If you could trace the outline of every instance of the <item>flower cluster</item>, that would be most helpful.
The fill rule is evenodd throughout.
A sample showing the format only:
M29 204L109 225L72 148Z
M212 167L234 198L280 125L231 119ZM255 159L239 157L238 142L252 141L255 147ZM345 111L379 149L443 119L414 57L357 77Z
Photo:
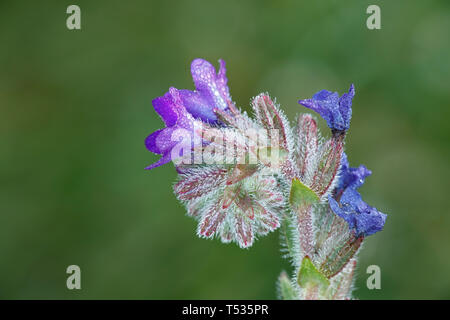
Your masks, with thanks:
M349 91L341 96L336 92L321 90L310 99L299 100L300 104L318 113L327 122L332 134L327 140L320 135L315 118L309 114L300 114L295 126L291 125L278 105L265 92L252 99L253 118L237 108L231 98L227 84L225 64L221 59L218 73L210 62L196 58L190 66L195 86L195 91L170 88L166 94L153 100L154 109L162 118L166 127L150 134L146 140L147 149L162 156L159 161L146 168L151 169L173 161L179 174L174 189L176 196L186 207L188 214L198 220L197 235L206 238L218 237L225 243L234 242L244 249L250 247L258 236L262 236L283 226L282 235L286 251L296 269L294 279L287 281L285 274L280 277L280 286L294 298L348 298L351 291L351 280L355 266L355 256L364 238L383 229L387 216L363 201L358 191L371 171L362 165L357 168L350 168L344 149L345 136L350 124L355 87L351 85Z

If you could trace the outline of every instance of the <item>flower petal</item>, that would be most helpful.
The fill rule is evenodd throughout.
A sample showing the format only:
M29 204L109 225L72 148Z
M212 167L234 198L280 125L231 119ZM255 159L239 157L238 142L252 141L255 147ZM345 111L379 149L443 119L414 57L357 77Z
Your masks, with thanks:
M357 215L356 218L356 231L358 234L371 235L383 229L387 215L378 211L374 208L371 208L370 212Z
M171 161L171 155L172 154L168 153L164 155L157 161L157 162L145 168L146 170L150 170L157 167L161 166Z
M341 159L340 176L337 188L338 193L345 190L345 189L350 188L356 189L360 187L364 184L366 178L372 174L371 170L367 169L364 165L360 165L359 167L355 168L350 167L347 158L346 154L344 153Z
M205 98L205 97L198 92L187 90L179 90L181 98L186 109L194 118L198 118L206 122L213 122L217 120L217 117L213 110L213 103Z
M226 99L230 100L229 91L227 85L227 79L225 75L225 64L222 60L220 63L220 69L218 75L213 65L208 61L201 59L196 59L192 61L191 68L192 77L197 91L210 103L216 108L221 109L226 109L228 105Z
M162 154L162 152L158 145L157 144L157 138L159 135L164 129L159 129L161 130L158 130L149 135L145 140L145 144L147 149L152 152L156 154Z
M344 94L340 98L338 92L331 92L327 90L322 90L313 95L312 99L299 100L298 102L304 106L320 114L323 119L326 120L327 124L332 130L345 131L349 129L350 122L352 111L351 106L355 91L353 84L350 87L349 92Z
M160 97L158 97L152 100L152 104L156 112L160 115L164 122L167 127L174 126L178 118L178 114L175 109L175 105L171 93L167 91L167 93Z
M371 207L361 199L361 195L353 188L347 188L342 195L340 202L341 206L337 203L337 201L330 196L328 197L330 207L333 212L341 218L345 219L349 226L349 229L355 229L357 236L362 235L368 236L382 230L384 226L387 215L378 211L376 208Z
M172 141L172 135L175 130L174 126L168 128L160 129L149 135L146 139L145 143L148 150L154 153L159 154L164 154L170 151L179 141Z

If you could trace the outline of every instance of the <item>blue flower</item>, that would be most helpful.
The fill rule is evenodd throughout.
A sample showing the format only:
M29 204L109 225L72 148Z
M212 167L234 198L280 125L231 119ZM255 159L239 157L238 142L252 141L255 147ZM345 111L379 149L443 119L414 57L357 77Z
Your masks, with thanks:
M364 182L366 177L370 176L373 173L363 165L358 166L360 167L354 168L350 167L348 161L347 156L344 152L341 159L340 177L337 188L338 192L346 189L347 188L351 188L356 189L362 186Z
M342 195L339 206L337 201L330 196L328 198L330 207L335 214L344 219L348 224L350 229L355 229L357 236L363 235L366 236L371 235L383 229L387 215L370 206L361 199L361 195L353 188L347 188Z
M362 235L368 236L382 230L387 216L386 214L380 212L375 208L370 206L362 200L361 195L355 190L363 185L366 177L373 173L362 164L357 168L351 168L344 152L341 159L341 175L334 195L338 198L341 194L340 204L330 195L328 198L330 207L334 213L345 220L348 224L350 229L355 229L357 236Z
M340 98L338 92L331 92L327 90L322 90L313 95L312 99L299 100L298 102L302 105L320 114L321 117L325 120L330 129L340 131L346 131L349 129L352 112L352 100L355 94L354 84L350 86L349 92L344 94Z

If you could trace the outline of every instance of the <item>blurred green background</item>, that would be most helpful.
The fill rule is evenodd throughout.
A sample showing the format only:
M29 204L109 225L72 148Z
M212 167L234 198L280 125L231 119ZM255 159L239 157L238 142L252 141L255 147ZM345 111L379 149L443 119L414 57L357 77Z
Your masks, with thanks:
M352 124L346 146L352 166L363 163L374 172L360 191L368 203L389 214L384 231L368 238L360 256L355 295L362 299L450 299L449 141L450 137L450 1L364 1L260 1L19 1L0 1L0 299L39 299L119 298L130 299L275 299L275 281L282 269L290 270L288 263L280 258L278 233L274 233L260 240L249 250L197 238L194 233L196 223L176 200L170 187L177 176L171 164L148 172L143 168L159 159L144 148L144 138L163 124L151 106L152 99L165 93L170 86L193 89L189 68L192 58L201 57L216 63L220 57L227 61L229 83L232 96L239 106L246 108L252 96L266 90L279 101L290 118L304 110L296 102L324 88L343 93L353 81L356 87ZM75 3L81 7L83 29L70 32L66 27L66 6ZM69 291L66 287L66 267L72 264L80 265L82 273L82 290ZM366 8L370 3L381 6L382 30L366 29ZM366 268L373 263L381 267L382 290L366 289Z

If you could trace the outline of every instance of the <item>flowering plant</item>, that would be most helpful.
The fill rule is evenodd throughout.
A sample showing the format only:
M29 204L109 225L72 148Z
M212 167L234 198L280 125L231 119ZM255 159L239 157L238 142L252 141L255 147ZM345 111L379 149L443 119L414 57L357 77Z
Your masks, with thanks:
M159 161L146 168L151 169L173 161L179 176L174 188L177 198L186 206L187 214L198 220L197 235L204 238L220 238L223 243L234 242L242 248L250 248L257 238L275 230L280 230L284 253L295 269L291 278L284 271L278 278L278 292L281 299L352 299L352 286L357 254L365 237L382 230L387 216L364 202L357 190L371 173L365 166L350 167L344 149L344 140L350 124L355 87L351 85L349 91L341 96L337 93L324 90L317 92L311 99L299 100L300 104L318 113L326 121L332 135L327 139L320 135L315 117L309 114L300 114L293 128L277 104L265 92L252 99L253 118L238 109L232 101L227 84L225 64L221 59L218 74L212 64L202 59L195 59L190 66L195 86L194 91L171 88L166 94L153 100L153 106L165 122L166 127L149 135L146 140L146 147L151 151L162 156Z

